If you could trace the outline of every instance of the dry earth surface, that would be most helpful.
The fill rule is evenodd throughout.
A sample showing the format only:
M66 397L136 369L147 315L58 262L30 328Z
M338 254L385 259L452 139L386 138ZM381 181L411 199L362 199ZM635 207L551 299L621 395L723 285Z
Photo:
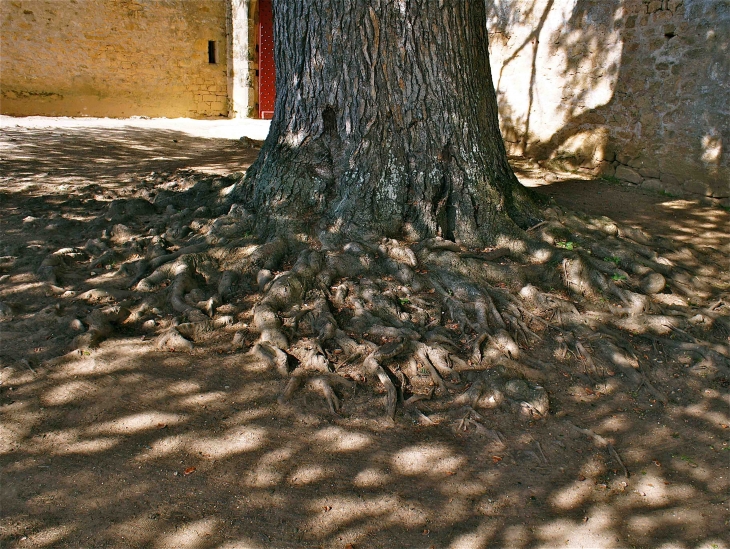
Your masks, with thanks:
M358 382L343 393L340 413L331 413L318 393L305 390L280 403L286 379L245 353L256 339L249 331L252 306L260 299L256 281L241 285L212 319L218 328L182 352L159 342L172 320L162 301L166 283L143 299L130 288L135 274L124 266L135 258L135 243L177 238L216 221L215 196L256 158L257 149L236 137L263 138L266 126L174 120L130 121L2 118L0 138L0 484L0 545L10 548L50 547L251 548L315 547L532 548L540 547L730 549L730 401L726 359L728 355L730 216L724 209L604 181L586 181L514 159L518 176L567 208L610 217L621 224L675 242L670 264L685 277L673 276L660 297L676 309L695 313L690 332L678 328L653 339L637 331L629 338L637 378L609 360L594 361L571 348L559 357L540 351L548 336L523 342L545 368L522 367L522 378L543 385L551 401L547 417L522 417L504 406L452 415L427 401L417 414L400 407L393 423L382 419L382 388ZM693 345L700 330L710 330L715 363Z

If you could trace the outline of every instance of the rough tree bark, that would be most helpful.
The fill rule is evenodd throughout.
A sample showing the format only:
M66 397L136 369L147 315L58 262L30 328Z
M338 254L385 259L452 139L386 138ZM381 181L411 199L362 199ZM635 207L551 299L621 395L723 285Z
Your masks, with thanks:
M339 413L358 388L369 385L385 394L385 416L393 421L399 406L418 423L438 423L438 407L458 415L460 429L478 428L479 410L506 406L531 419L545 418L549 408L548 390L540 384L556 372L551 362L579 360L587 383L619 372L634 387L646 387L659 402L667 397L654 385L622 331L648 335L653 344L676 345L667 335L677 332L685 338L679 345L704 356L705 367L726 376L730 359L726 347L711 344L696 326L712 326L724 339L728 323L717 311L726 306L724 277L703 288L704 314L655 294L668 291L698 298L687 289L695 273L680 272L663 253L673 245L605 219L574 215L551 205L540 208L512 174L498 128L496 100L490 77L484 7L482 0L282 0L274 4L278 93L272 128L258 158L243 180L200 181L176 199L187 208L170 216L165 232L128 253L146 258L128 262L134 291L153 294L165 286L173 319L161 326L158 347L190 351L209 334L240 321L231 348L248 347L241 366L275 368L287 381L280 398L284 404L302 390L321 394L332 413ZM90 344L107 335L113 322L129 322L125 311L103 310L88 319ZM205 223L186 207L201 201L229 212ZM44 275L55 280L69 250L60 250L43 265ZM134 320L153 307L152 301L128 315ZM243 294L257 295L249 311ZM428 416L416 403L430 399ZM169 208L161 192L154 205Z
M493 245L500 235L512 234L540 220L529 192L520 185L508 164L497 121L497 104L490 73L484 3L458 0L319 0L284 0L274 3L277 85L276 109L270 132L258 159L237 191L237 199L255 207L261 234L327 229L333 234L421 238L437 236L468 246Z

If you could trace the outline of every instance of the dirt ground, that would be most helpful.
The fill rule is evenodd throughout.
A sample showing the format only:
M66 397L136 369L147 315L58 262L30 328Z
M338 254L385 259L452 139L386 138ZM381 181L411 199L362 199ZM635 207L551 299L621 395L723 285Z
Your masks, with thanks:
M92 305L126 298L115 258L68 261L62 277L51 280L42 277L48 257L62 248L90 249L108 228L115 202L179 190L171 182L244 171L258 153L235 138L245 132L260 140L262 128L204 127L192 121L76 121L2 118L0 134L0 515L0 545L7 548L128 547L211 549L412 547L417 548L595 548L730 549L730 378L708 370L693 352L675 353L638 337L632 343L646 378L668 399L665 405L643 386L627 391L610 376L595 384L579 360L555 361L539 379L551 397L549 417L527 421L498 408L481 419L488 428L475 429L454 417L424 427L402 413L389 425L360 389L345 399L340 415L329 414L320 397L305 392L284 405L276 401L285 383L276 373L241 360L244 349L231 351L232 328L189 352L160 351L154 346L154 324L124 325L94 350L73 350L72 342L84 329L80 320ZM551 172L515 158L517 176L566 207L611 219L678 242L674 262L701 276L730 270L730 213L714 206L600 180L590 181ZM129 214L122 225L134 234L137 222L154 223L156 212L146 212L147 220ZM708 263L698 264L695 255L682 256L683 247L701 250ZM104 237L124 240L126 233L117 227Z

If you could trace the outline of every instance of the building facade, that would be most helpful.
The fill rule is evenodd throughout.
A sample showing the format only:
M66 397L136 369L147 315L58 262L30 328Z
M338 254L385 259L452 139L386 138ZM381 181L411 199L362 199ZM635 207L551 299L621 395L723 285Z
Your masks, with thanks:
M249 103L256 100L247 88L252 80L247 73L252 56L248 51L249 2L233 0L48 0L3 0L0 4L1 46L0 67L0 99L2 114L19 115L127 117L131 116L204 118L248 114ZM236 82L233 77L234 47L238 59L235 67L242 71ZM232 40L234 22L242 36ZM234 99L243 104L234 106Z
M730 204L730 162L727 150L730 132L730 0L486 0L492 68L499 103L502 131L510 152L558 164L575 171L602 174L670 193L703 195ZM3 114L72 116L269 117L273 108L274 72L269 0L1 0L0 9L0 110Z

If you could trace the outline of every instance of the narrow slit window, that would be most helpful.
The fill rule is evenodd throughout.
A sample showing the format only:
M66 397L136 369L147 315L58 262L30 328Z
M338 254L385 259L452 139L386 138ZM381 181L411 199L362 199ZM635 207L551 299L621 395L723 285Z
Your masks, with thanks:
M217 46L216 41L208 41L208 60L209 64L217 64Z

